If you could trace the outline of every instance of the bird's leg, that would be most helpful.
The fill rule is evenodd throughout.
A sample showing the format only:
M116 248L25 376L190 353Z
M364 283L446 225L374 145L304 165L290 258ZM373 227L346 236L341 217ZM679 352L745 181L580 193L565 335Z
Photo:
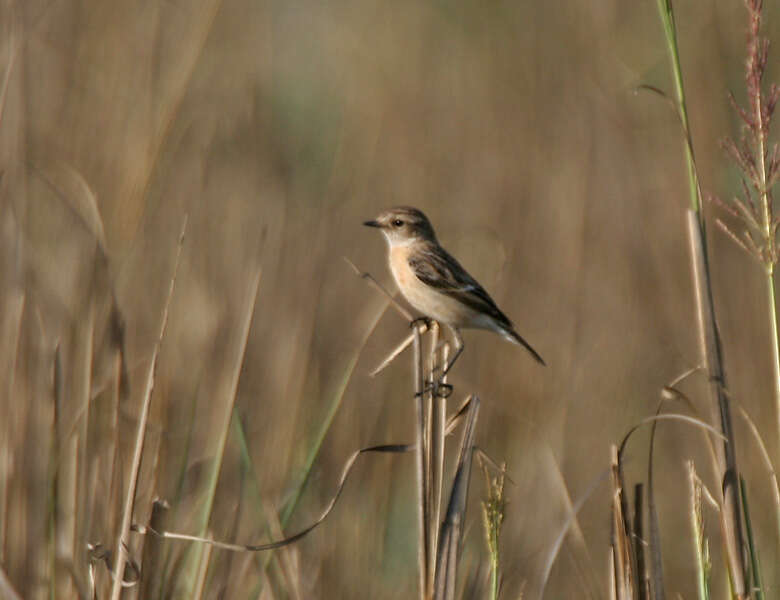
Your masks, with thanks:
M452 358L443 369L438 367L433 371L438 371L441 369L441 374L431 382L427 383L424 391L427 392L429 391L435 396L443 398L449 397L453 390L453 386L443 381L446 376L464 349L464 344L459 331L452 326L448 326L452 333L455 346L455 352Z
M445 370L439 378L431 381L426 381L422 392L415 395L419 395L429 393L437 397L446 398L450 396L453 390L452 385L443 382L442 380L446 374ZM413 329L423 323L429 331L434 321L428 317L423 316L415 319L410 322L410 327ZM442 339L437 345L433 352L437 352L446 342ZM441 367L438 366L434 368L433 373L441 370ZM460 336L456 333L453 334L460 340ZM448 370L451 365L451 362L447 368ZM460 342L459 346L462 346L462 342Z
M455 350L454 354L442 371L441 378L447 375L464 349L464 345L462 337L458 329L450 326L453 335L453 339L455 346Z
M422 392L415 394L415 396L420 396L430 392L433 396L440 398L447 398L453 393L453 386L450 384L441 382L441 380L434 380L432 381L426 381Z

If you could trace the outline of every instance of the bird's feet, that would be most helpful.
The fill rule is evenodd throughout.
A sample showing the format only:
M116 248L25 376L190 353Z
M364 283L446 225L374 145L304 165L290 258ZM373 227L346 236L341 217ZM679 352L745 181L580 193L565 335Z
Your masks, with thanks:
M432 319L423 316L412 320L410 323L410 328L413 329L417 328L417 325L424 324L427 330L431 329L432 323Z
M415 396L421 396L430 393L435 397L447 399L452 393L454 388L451 384L445 383L438 379L439 380L426 381L422 392L415 394Z
M439 379L428 383L427 386L430 390L434 397L445 398L443 399L449 398L453 391L453 387L450 383L445 383Z

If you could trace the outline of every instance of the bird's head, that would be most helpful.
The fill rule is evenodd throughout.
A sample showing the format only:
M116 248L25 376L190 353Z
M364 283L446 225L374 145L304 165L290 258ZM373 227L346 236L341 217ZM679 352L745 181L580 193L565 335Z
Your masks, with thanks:
M436 237L433 229L427 217L418 209L411 207L396 207L384 211L373 220L364 222L364 225L380 229L391 246L410 244L419 241L435 241Z

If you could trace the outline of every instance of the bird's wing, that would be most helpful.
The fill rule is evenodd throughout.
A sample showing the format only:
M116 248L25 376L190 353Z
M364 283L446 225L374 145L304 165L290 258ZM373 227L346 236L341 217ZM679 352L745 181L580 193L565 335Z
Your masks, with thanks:
M489 295L479 283L467 273L455 258L438 245L431 245L410 254L408 264L418 279L439 292L455 298L464 304L482 313L486 313L501 324L511 329L512 325L508 318L502 313Z

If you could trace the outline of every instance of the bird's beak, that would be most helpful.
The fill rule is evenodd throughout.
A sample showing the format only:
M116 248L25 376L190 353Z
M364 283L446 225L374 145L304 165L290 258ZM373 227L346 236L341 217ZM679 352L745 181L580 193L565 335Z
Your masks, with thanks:
M365 226L377 228L381 228L382 226L380 223L375 220L368 220L370 221L366 221L363 223Z

